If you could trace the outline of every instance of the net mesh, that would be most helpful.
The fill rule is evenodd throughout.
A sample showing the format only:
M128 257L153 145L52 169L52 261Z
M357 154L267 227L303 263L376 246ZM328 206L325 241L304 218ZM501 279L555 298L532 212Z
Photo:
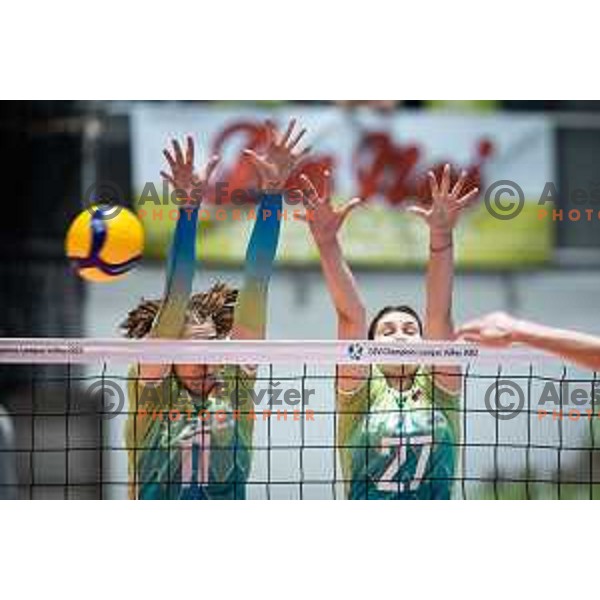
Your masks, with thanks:
M20 385L2 394L0 418L0 495L5 498L223 498L227 499L462 498L592 499L599 497L597 375L524 350L485 351L467 345L422 343L405 349L371 342L164 342L96 340L5 340L0 343L0 365L17 376ZM202 364L214 366L207 381L210 394L184 392L177 377L143 378L140 364ZM341 364L365 364L368 368L361 401L338 395ZM395 392L381 372L385 365L417 364L423 374L421 392L411 376L402 395ZM444 396L452 376L458 381L456 397Z

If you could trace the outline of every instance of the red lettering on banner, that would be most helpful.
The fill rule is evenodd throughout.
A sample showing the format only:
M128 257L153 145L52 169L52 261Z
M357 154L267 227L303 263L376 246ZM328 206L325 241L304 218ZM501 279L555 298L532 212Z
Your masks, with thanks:
M493 145L488 139L482 139L477 142L476 155L472 165L461 168L455 167L449 160L441 161L433 167L419 173L417 169L423 154L421 149L414 145L401 145L396 143L387 132L376 131L364 134L353 154L353 168L358 186L358 195L363 198L382 197L390 204L397 205L408 199L417 199L428 204L431 200L429 181L426 173L432 169L438 178L446 163L451 164L451 182L455 183L463 169L468 173L463 190L464 194L475 187L483 189L481 174L482 167L493 154Z

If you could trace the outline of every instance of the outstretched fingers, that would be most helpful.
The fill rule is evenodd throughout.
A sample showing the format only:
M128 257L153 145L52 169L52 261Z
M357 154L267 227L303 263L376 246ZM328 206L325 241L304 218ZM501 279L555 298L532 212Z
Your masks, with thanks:
M282 146L286 145L289 139L296 124L296 119L292 118L294 119L291 119L285 132L282 136L278 143L278 145Z
M303 194L303 198L305 206L315 209L319 203L320 198L318 192L315 187L313 183L305 174L301 174L300 179L304 186Z
M358 207L362 205L366 202L366 198L354 197L349 201L345 204L341 210L343 218L347 218L348 214Z
M433 171L428 171L427 176L428 176L431 192L432 200L436 201L440 194L440 191L436 177Z
M467 177L467 173L464 169L460 174L459 178L453 188L451 194L451 196L458 199L463 188Z
M415 204L409 204L405 205L403 210L408 213L413 214L422 218L426 219L430 216L430 211L422 206Z
M482 336L480 332L472 332L464 331L466 332L458 331L456 338L457 341L461 341L474 343L478 343L482 341Z
M174 150L176 163L180 164L180 165L185 163L181 147L178 141L174 139L172 142Z
M305 158L312 152L312 146L308 146L298 153L294 155L295 162L299 162Z
M332 193L333 189L333 179L331 175L331 171L329 169L325 169L323 173L324 181L325 198L331 198Z
M175 182L172 176L163 171L160 171L160 174L162 178L168 182L175 188L177 187Z
M303 137L306 133L308 131L304 128L300 130L300 131L290 142L288 145L288 150L293 150Z
M186 160L186 164L187 164L193 168L194 160L194 144L193 139L191 136L187 136Z
M267 148L276 143L277 137L277 132L275 124L269 118L265 122L265 139L264 146Z
M248 158L260 177L265 180L276 175L276 169L270 164L252 150L246 149L242 151L244 155Z
M440 193L443 197L447 196L450 190L450 177L451 173L450 169L450 165L447 163L444 167L441 179Z
M176 165L176 162L167 149L163 149L163 154L169 165L172 170Z
M204 182L208 183L213 173L220 161L220 155L213 155L209 160L205 168L204 178Z
M459 199L455 200L455 204L458 209L464 209L472 205L476 200L478 196L479 192L479 188L474 188Z

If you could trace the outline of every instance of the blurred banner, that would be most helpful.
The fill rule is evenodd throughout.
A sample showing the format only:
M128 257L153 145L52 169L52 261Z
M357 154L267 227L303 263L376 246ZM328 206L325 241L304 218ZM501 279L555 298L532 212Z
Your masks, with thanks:
M201 165L214 152L224 157L216 178L222 185L205 201L200 230L202 260L214 265L240 264L253 223L249 205L239 206L230 195L232 190L255 188L254 172L240 154L243 147L259 148L264 138L264 120L270 118L282 127L292 116L309 130L305 140L313 147L313 155L299 168L320 184L323 170L330 167L334 180L334 199L344 200L357 195L370 198L365 207L354 212L346 224L342 237L344 252L352 264L376 268L423 266L428 256L427 227L416 217L402 213L406 202L416 199L428 202L426 170L451 162L455 178L463 168L469 172L468 186L478 186L482 191L477 205L464 215L457 234L457 264L467 268L523 268L549 261L553 247L553 224L550 218L539 218L538 202L547 182L554 181L554 147L551 123L543 116L519 116L496 113L465 114L397 110L384 115L360 108L351 110L335 106L233 103L187 105L165 103L136 105L132 115L133 181L138 211L144 222L147 236L146 257L163 258L166 253L177 214L158 173L167 166L161 151L174 138L181 139L191 133L196 140L196 165ZM297 205L287 205L278 263L303 266L319 260L304 223L293 219L293 212L302 208ZM513 218L502 219L492 214L484 201L485 192L497 181L514 182L521 188L525 200L522 210ZM505 217L504 209L519 200L509 196L504 182L490 192L490 202ZM293 173L286 187L294 187L299 173Z

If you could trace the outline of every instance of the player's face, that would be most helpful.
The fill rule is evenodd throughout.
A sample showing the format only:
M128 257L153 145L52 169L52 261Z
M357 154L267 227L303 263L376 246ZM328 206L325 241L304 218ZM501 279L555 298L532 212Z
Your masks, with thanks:
M375 341L379 341L403 343L408 343L421 340L419 324L415 317L408 313L401 311L393 311L383 315L378 321L374 337Z
M194 364L176 364L175 369L176 375L190 391L197 394L207 396L217 383L216 377L219 367L216 365ZM209 320L200 323L194 320L190 320L186 325L183 334L183 338L187 340L209 340L217 338L217 332L213 322Z
M374 340L377 341L394 342L399 344L403 344L418 341L422 339L420 332L419 324L415 317L403 311L394 311L384 314L379 320L375 331ZM417 369L417 365L405 365L381 365L381 368L385 375L392 377L397 377L408 376L414 373Z

